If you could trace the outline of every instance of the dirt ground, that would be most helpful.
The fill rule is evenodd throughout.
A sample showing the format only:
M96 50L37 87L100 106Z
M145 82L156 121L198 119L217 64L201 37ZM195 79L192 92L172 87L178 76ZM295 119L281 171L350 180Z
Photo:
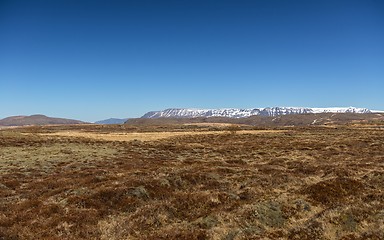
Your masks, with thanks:
M384 129L373 126L355 127L351 126L329 127L295 127L275 129L225 128L219 128L190 126L173 129L150 127L149 129L95 126L90 125L83 129L79 127L12 128L0 130L0 239L225 239L384 239Z

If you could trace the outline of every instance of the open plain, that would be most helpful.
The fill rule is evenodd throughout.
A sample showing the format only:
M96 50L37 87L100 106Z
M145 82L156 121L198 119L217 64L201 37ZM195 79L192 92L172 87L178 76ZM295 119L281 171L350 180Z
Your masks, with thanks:
M182 124L169 126L87 125L9 128L0 130L0 239L247 239L384 239L384 128L380 125L359 125L259 128L243 125L235 126L229 125Z

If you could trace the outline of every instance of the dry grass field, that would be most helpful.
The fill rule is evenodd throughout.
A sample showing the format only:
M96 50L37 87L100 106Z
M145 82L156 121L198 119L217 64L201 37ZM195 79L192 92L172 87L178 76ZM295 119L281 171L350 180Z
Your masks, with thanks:
M144 127L87 125L77 126L56 126L1 129L0 134L0 239L186 239L300 239L304 240L327 239L384 239L384 129L376 126L300 127L257 129L245 126L234 128L230 126L182 125L175 127L148 126Z

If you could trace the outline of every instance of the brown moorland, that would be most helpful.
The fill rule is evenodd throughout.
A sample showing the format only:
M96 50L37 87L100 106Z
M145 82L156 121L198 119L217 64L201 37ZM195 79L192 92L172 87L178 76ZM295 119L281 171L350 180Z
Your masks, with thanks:
M136 125L91 125L35 127L4 129L0 131L0 239L233 239L384 239L384 131L382 125L368 125L359 125L264 128L260 129L251 126L203 125L144 126ZM158 137L146 139L145 132ZM123 137L118 139L109 136Z

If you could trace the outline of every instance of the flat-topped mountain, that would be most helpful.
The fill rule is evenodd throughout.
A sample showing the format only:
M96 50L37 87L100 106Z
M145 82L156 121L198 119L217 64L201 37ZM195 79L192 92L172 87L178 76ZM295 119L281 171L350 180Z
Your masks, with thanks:
M80 124L84 123L84 122L77 120L61 118L58 118L48 117L44 115L36 114L38 115L24 116L13 116L5 118L0 120L0 126L16 126L37 125L50 125L69 124Z
M253 115L255 116L237 118L231 117L195 117L191 118L181 117L170 117L148 118L139 118L127 120L126 124L135 125L185 125L204 124L208 125L211 123L218 124L235 124L265 127L296 126L312 126L335 125L364 124L368 124L384 126L384 113L368 113L364 114L358 113L337 113L324 112L320 113L296 114L290 114L275 116L267 116Z
M366 108L344 107L322 108L315 108L293 107L271 107L266 108L240 109L233 108L217 109L200 109L178 108L172 108L161 111L153 111L149 112L142 116L142 118L186 118L209 117L220 117L239 118L243 118L253 116L275 116L295 114L322 113L371 113L372 111Z

